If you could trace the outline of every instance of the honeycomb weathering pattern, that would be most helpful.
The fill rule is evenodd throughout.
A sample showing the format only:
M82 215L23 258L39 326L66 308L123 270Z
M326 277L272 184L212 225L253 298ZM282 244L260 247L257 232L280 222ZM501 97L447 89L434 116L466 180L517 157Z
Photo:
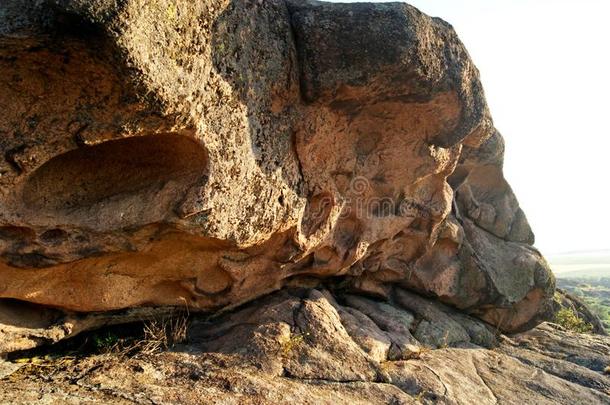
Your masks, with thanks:
M450 25L405 4L333 4L309 1L252 0L154 1L8 0L0 3L0 150L0 297L76 312L107 311L144 306L184 306L205 312L235 306L287 285L311 285L312 281L392 299L395 284L431 296L511 332L532 327L549 310L555 282L545 260L533 246L533 234L502 171L504 142L492 123L476 68Z

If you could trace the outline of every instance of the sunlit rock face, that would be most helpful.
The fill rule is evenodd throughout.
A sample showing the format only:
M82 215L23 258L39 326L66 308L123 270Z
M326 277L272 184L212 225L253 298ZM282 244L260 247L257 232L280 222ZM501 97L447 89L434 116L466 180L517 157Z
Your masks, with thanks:
M477 70L450 25L405 4L331 4L309 1L251 0L159 1L10 0L0 3L0 175L0 297L68 311L89 312L151 306L187 306L192 310L212 311L235 306L285 286L325 284L330 288L358 292L394 300L394 286L411 289L473 314L505 331L527 329L549 310L554 283L546 261L533 246L534 236L502 171L504 145L490 118Z

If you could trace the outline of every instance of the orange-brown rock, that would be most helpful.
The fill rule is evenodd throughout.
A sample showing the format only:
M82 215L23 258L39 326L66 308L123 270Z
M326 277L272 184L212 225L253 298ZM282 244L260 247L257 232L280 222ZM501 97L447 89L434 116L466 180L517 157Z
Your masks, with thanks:
M390 299L393 284L429 295L510 332L533 326L549 309L555 282L544 259L534 247L530 227L502 173L503 140L493 126L476 69L450 25L404 4L329 4L310 1L255 0L156 1L10 0L0 3L0 151L0 298L23 301L70 312L109 311L135 307L180 306L206 311L232 307L288 285L322 284Z

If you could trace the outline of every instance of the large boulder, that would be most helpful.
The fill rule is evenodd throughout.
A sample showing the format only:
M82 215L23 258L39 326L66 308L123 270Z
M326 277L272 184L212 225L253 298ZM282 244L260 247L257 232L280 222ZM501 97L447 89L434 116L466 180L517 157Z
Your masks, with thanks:
M0 3L0 152L0 291L0 306L24 302L52 309L53 316L36 322L51 325L65 314L114 311L140 307L185 306L190 310L213 311L238 305L288 285L301 286L324 283L334 288L394 299L394 284L434 298L482 319L506 332L531 328L549 312L555 283L545 260L533 246L533 234L502 172L503 140L493 126L476 68L449 23L427 16L407 4L331 4L311 1L253 0L157 1L7 0Z

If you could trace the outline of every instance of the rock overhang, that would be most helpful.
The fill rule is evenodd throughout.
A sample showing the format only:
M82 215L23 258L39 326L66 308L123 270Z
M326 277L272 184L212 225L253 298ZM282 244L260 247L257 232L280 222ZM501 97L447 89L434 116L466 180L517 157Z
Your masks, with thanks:
M0 207L0 296L75 311L103 311L142 306L181 306L208 311L234 306L286 285L340 277L344 288L392 299L392 285L399 285L439 299L509 331L530 327L548 310L554 283L546 262L531 245L534 237L513 193L502 174L503 142L491 121L476 68L450 25L404 4L333 4L305 1L266 1L144 2L10 1L0 7L0 71L4 71L2 103L6 108L0 127L3 156Z

